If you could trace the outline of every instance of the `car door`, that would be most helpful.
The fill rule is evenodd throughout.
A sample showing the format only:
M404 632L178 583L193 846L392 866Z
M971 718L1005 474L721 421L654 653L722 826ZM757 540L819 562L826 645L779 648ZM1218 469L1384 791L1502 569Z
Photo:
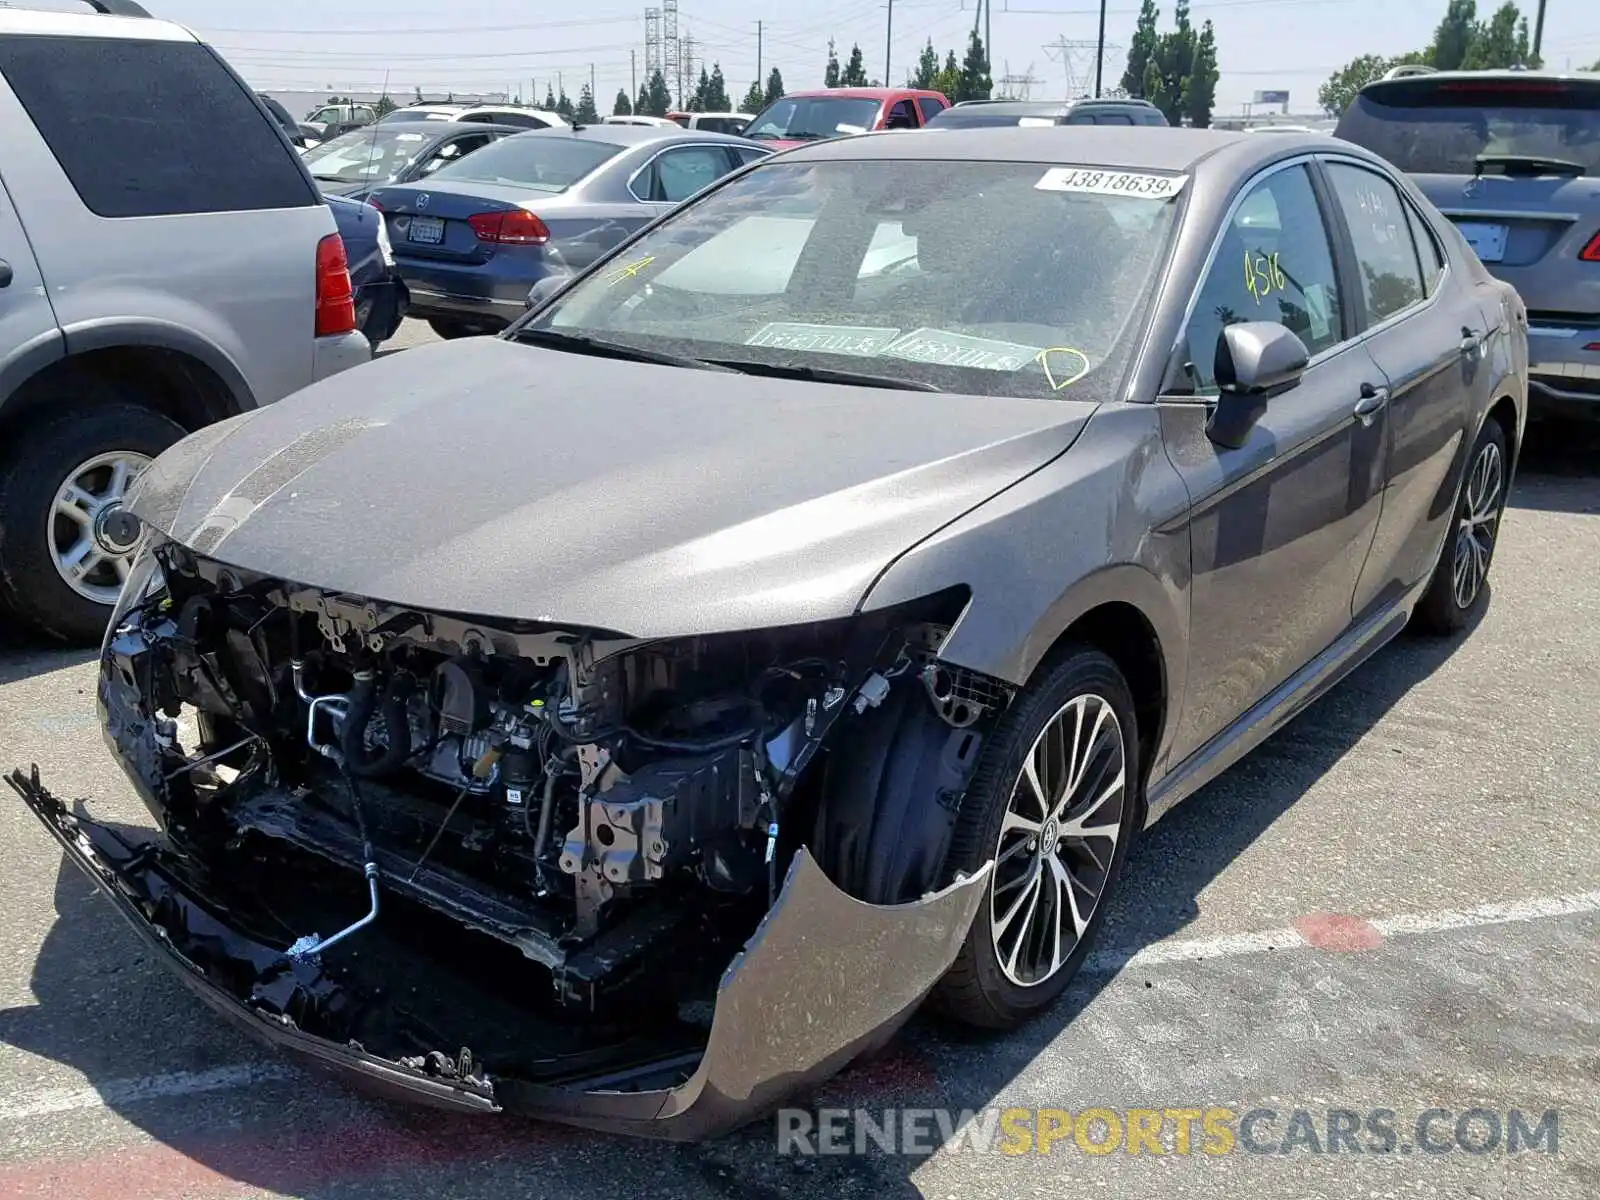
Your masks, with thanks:
M0 180L0 405L17 384L36 368L60 353L63 339L30 243L3 184Z
M1369 558L1352 602L1357 617L1388 603L1430 571L1452 510L1470 413L1483 410L1489 372L1482 370L1486 323L1472 291L1445 277L1441 247L1395 181L1373 165L1329 156L1322 163L1339 218L1346 227L1360 289L1354 299L1360 307L1368 351L1385 376L1388 441L1388 467L1380 520Z
M1308 160L1272 168L1244 188L1226 218L1189 316L1180 353L1159 402L1166 449L1189 490L1192 556L1189 686L1173 749L1179 759L1198 748L1335 641L1350 626L1352 594L1377 526L1382 482L1383 426L1381 413L1370 427L1353 415L1364 389L1385 381L1356 335L1348 281L1337 268L1339 241ZM1298 385L1270 399L1244 444L1232 449L1213 444L1204 431L1215 394L1215 350L1223 327L1239 321L1278 321L1304 341L1311 359Z

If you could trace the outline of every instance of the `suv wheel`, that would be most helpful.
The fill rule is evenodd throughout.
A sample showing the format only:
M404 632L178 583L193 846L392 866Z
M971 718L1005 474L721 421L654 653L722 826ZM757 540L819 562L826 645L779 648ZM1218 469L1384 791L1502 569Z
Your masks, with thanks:
M180 425L144 406L118 402L51 415L15 431L14 449L0 465L0 604L25 622L63 640L88 644L100 639L127 572L131 550L108 539L104 519L121 504L126 491L147 464L186 433Z

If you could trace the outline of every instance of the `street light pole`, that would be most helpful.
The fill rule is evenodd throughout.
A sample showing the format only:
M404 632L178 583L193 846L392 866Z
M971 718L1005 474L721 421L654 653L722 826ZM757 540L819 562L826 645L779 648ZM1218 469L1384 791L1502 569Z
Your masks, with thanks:
M1105 48L1105 27L1107 11L1107 5L1106 0L1100 0L1095 82L1095 97L1100 98L1102 94L1103 63Z
M884 86L889 87L893 86L890 81L890 65L892 41L893 0L887 0L886 40L885 59Z
M1542 34L1545 16L1546 0L1538 0L1535 27L1532 45L1532 53L1536 59L1540 57L1540 53L1542 41Z

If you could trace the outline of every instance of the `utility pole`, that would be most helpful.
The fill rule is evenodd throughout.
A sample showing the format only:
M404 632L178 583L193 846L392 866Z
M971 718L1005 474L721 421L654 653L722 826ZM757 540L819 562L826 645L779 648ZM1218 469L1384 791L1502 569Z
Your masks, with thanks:
M893 0L887 0L886 38L884 86L889 87L893 86L890 80L890 61L892 40Z
M1103 67L1105 51L1105 28L1107 7L1106 0L1100 0L1094 97L1100 98L1102 94Z
M590 70L590 91L591 103L594 104L598 112L598 102L595 93L596 80L595 69L595 64L591 61Z
M558 72L558 86L557 90L558 104L560 99L565 96L564 89L564 80L562 72Z
M756 80L759 85L763 82L762 68L763 64L762 58L763 40L763 21L757 20L757 63Z
M638 94L637 76L636 51L630 50L630 91L629 98L631 102Z
M992 0L982 0L984 12L984 51L985 61L990 64L990 75L992 80L993 51L991 22L992 12Z
M1532 53L1537 60L1540 56L1542 37L1546 6L1546 0L1538 0L1535 27L1532 45Z

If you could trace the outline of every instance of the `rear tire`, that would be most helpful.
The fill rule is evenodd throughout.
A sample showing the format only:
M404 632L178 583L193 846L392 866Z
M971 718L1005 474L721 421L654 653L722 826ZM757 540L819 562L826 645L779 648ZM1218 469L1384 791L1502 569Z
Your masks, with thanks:
M0 609L56 638L77 644L95 644L103 634L125 567L127 556L108 553L105 542L96 539L96 515L119 502L139 468L185 435L185 429L149 407L119 399L88 407L56 408L10 432L8 450L0 464ZM68 583L74 555L79 549L77 583Z
M446 340L485 335L492 332L488 327L460 320L444 318L428 318L427 323L437 336Z
M985 898L952 968L935 988L934 1004L963 1023L986 1028L1012 1028L1047 1008L1058 998L1083 961L1102 922L1107 900L1122 872L1139 818L1139 740L1132 694L1115 662L1098 650L1076 646L1057 657L1011 706L986 744L976 775L961 805L947 866L948 878L996 860Z
M1411 627L1424 635L1443 636L1455 635L1477 619L1486 604L1489 589L1487 577L1498 538L1509 482L1509 456L1505 432L1496 420L1487 420L1468 458L1460 492L1431 582L1413 613Z

